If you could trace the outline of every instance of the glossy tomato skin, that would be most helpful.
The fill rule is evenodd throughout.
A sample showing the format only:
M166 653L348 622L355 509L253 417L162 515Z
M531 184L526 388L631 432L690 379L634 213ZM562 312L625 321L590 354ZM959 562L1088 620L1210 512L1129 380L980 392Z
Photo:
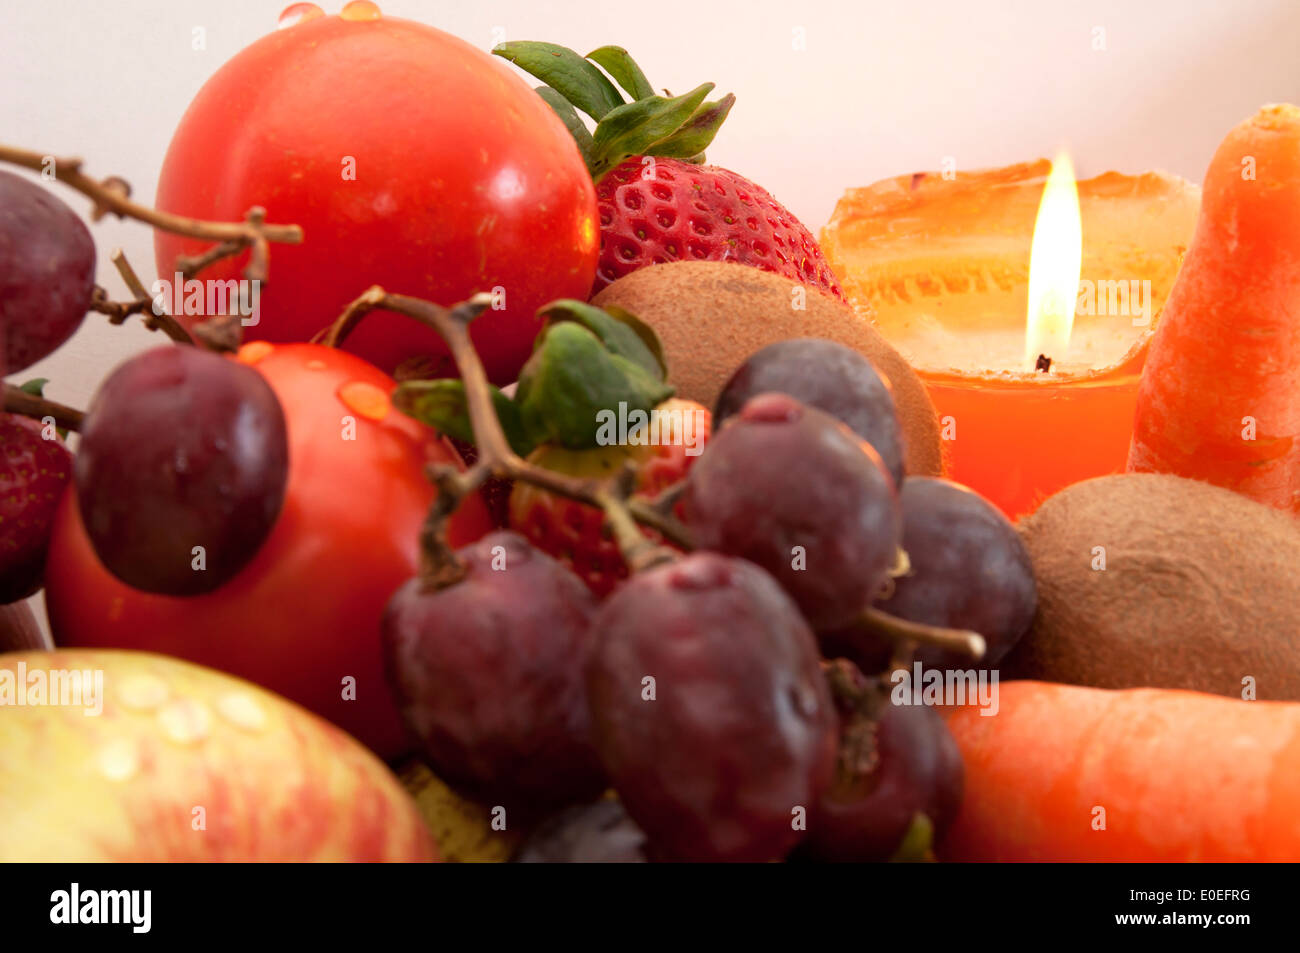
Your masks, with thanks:
M98 561L85 534L72 487L65 495L55 518L46 575L46 601L55 642L61 646L138 649L173 655L238 675L272 689L338 724L389 760L411 749L383 676L379 623L388 598L418 567L417 534L436 493L423 472L428 462L460 461L446 440L386 404L393 380L355 356L312 344L272 345L260 342L244 346L239 356L264 375L284 407L289 436L290 469L284 506L270 536L249 564L226 584L200 597L170 597L140 592L115 579ZM471 495L451 521L452 545L472 542L491 528L482 500ZM355 700L344 699L345 678L355 678Z
M207 219L240 221L251 206L264 206L268 222L303 226L305 244L272 246L269 283L262 289L258 325L245 329L245 340L307 341L370 285L451 305L476 292L503 288L505 309L489 311L475 322L472 335L492 379L502 385L514 379L540 327L535 311L556 297L587 298L600 249L594 186L571 136L546 104L503 62L433 27L391 17L353 23L334 16L311 19L258 40L230 60L204 85L180 122L161 170L156 204L168 211ZM406 318L388 313L369 317L347 341L347 348L390 372L408 357L433 356L440 371L455 373L440 338ZM155 244L159 275L171 277L176 254L200 251L205 243L158 232ZM246 254L205 271L204 279L238 279Z

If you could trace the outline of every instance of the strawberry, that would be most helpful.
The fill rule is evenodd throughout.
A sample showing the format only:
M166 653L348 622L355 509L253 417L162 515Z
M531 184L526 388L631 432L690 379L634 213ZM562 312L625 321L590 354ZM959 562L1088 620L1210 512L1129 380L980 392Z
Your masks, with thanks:
M71 475L72 455L57 436L46 439L44 426L38 421L14 414L0 414L0 603L10 603L30 595L40 588L53 515Z
M604 46L585 56L550 43L523 41L500 44L493 51L548 84L537 90L570 130L596 183L601 229L601 254L592 295L613 281L641 267L682 259L732 261L772 272L846 300L814 237L802 223L765 190L729 169L703 165L704 153L735 101L730 94L713 103L704 101L714 84L707 83L679 97L657 95L626 49ZM578 114L579 109L596 121L594 133ZM628 103L609 77L633 98Z
M557 496L529 484L516 482L510 496L510 526L573 570L597 596L604 597L629 575L627 568L613 540L606 534L602 513L595 508ZM542 445L529 454L529 461L551 470L573 476L600 479L614 477L629 459L637 465L637 496L651 498L683 478L707 442L711 429L711 414L696 402L673 398L656 407L659 412L693 414L694 430L685 430L686 442L675 429L668 435L661 433L659 444L638 446L618 444L574 451L553 445ZM647 535L659 541L659 535L647 530Z
M604 175L596 185L601 227L601 252L593 294L617 279L644 266L683 259L733 261L778 274L843 299L843 294L812 233L765 190L732 171L714 166L701 166L669 158L659 158L651 165L639 157L631 157Z
M550 303L538 314L545 322L516 385L490 392L501 434L516 454L545 469L589 481L614 479L630 463L635 469L634 495L649 499L683 478L711 436L711 412L694 401L672 398L662 347L652 329L633 315L618 308L603 309L575 300L564 299ZM599 597L609 593L629 572L598 508L578 503L523 482L494 481L483 489L496 518L504 495L507 524L540 548L570 567ZM457 379L404 380L393 394L393 406L448 436L469 462L478 457L464 383Z

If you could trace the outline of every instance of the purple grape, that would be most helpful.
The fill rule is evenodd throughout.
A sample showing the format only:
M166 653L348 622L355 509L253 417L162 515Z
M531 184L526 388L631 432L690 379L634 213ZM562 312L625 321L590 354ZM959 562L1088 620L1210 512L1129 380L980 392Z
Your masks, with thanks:
M590 723L584 678L594 636L591 624L597 601L584 584L561 564L512 532L495 532L456 553L464 566L464 578L444 588L434 588L416 578L405 583L390 600L383 622L386 668L398 707L435 773L467 796L507 808L507 816L531 817L598 795L607 785L590 739Z
M286 425L280 403L265 379L249 366L190 346L163 346L129 359L110 374L94 397L85 418L74 463L74 478L81 515L93 548L106 569L130 586L149 592L180 596L211 592L232 578L247 564L271 532L284 500L289 466Z
M647 834L655 860L766 861L783 858L804 833L794 821L800 808L808 812L830 779L835 749L835 714L810 629L792 601L769 575L749 562L715 553L699 552L636 574L606 601L592 624L600 636L590 666L589 685L595 740L603 762L630 815Z
M15 174L0 171L0 364L4 374L18 372L53 352L78 329L90 305L94 286L96 252L89 230L72 210L43 186Z
M882 695L870 709L872 714L836 699L841 715L841 745L835 780L820 799L810 818L809 833L800 853L815 859L834 862L867 862L888 860L895 855L917 816L922 814L931 826L933 842L940 839L961 806L964 772L959 750L938 711L923 705L895 705ZM867 681L849 662L832 663L851 670L860 687Z
M753 354L734 372L717 399L713 417L714 427L721 427L722 421L738 412L751 397L768 392L785 393L840 420L875 448L895 483L900 486L904 476L902 433L889 382L864 355L838 342L814 337L776 341Z
M910 560L910 572L896 579L893 594L877 607L902 619L938 626L969 630L982 634L987 644L985 656L979 661L931 646L920 647L915 658L928 668L993 668L1030 627L1037 607L1037 589L1030 556L1017 531L1000 510L974 492L951 481L928 477L911 477L904 482L900 496L903 513L903 546Z
M901 519L895 487L875 451L833 417L783 394L763 394L750 400L717 434L691 470L683 499L686 519L698 546L749 559L773 574L816 628L829 628L848 623L880 593L898 559Z
M72 473L73 457L55 431L37 420L13 414L0 414L0 604L9 604L28 597L42 586L52 522Z

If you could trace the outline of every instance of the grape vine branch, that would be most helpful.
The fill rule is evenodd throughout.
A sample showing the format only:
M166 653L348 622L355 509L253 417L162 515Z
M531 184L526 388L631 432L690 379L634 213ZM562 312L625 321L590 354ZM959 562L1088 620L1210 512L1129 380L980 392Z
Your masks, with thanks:
M109 300L107 292L96 284L91 304L91 310L108 315L111 324L120 325L132 314L141 314L144 318L144 324L150 330L161 330L176 343L191 345L195 343L189 332L171 315L153 308L152 299L120 248L113 252L111 258L128 289L136 296L131 302L118 302Z
M131 201L129 183L114 175L99 181L82 171L83 161L79 158L61 158L0 144L0 161L48 174L90 198L95 203L91 220L98 221L109 213L121 218L132 218L168 232L218 243L206 252L193 256L184 256L176 263L186 279L219 259L250 249L250 259L244 270L244 278L265 282L269 276L269 242L300 244L303 240L303 230L298 225L274 225L265 223L265 210L259 206L249 209L243 222L211 222L172 214Z
M4 411L10 412L37 419L52 418L57 426L67 430L78 431L84 416L83 411L26 392L15 386L5 383L4 388Z
M246 279L266 282L269 275L269 242L296 244L303 242L303 230L297 225L267 225L262 207L250 208L243 222L210 222L172 214L130 201L130 184L117 175L97 180L83 172L81 158L60 158L0 143L0 161L51 176L93 200L92 221L98 221L108 214L134 219L161 230L218 243L199 255L178 257L176 267L186 280L217 261L250 248L249 261L243 272ZM153 309L152 298L120 249L113 252L112 261L134 298L126 303L111 300L106 290L96 284L87 310L108 315L111 324L122 325L131 315L140 314L149 330L161 330L177 344L195 344L193 337L173 316ZM39 419L51 416L60 427L77 432L84 412L28 393L5 383L3 410Z

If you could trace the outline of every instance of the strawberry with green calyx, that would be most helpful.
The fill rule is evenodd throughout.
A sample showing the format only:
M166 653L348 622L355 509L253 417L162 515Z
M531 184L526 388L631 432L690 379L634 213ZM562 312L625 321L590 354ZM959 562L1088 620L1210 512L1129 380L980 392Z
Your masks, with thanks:
M559 300L541 309L545 324L513 395L491 388L492 403L511 449L530 463L570 477L594 481L615 479L628 464L635 468L633 497L651 498L683 479L711 434L711 413L695 402L672 398L673 389L665 383L666 369L662 348L652 329L626 311L613 307L603 309L574 300ZM573 570L596 594L604 596L629 574L601 511L524 482L507 489L494 485L494 498L508 492L508 525ZM402 381L393 394L394 406L458 441L468 461L475 456L464 383L458 379ZM643 529L647 536L663 543L657 534Z
M823 290L843 300L842 292L813 235L765 190L728 169L704 165L704 153L735 101L731 94L712 102L705 101L714 84L707 83L681 96L658 96L624 48L605 45L584 57L567 48L548 43L521 41L499 44L493 51L547 84L537 91L570 129L596 183L601 223L601 252L593 294L624 275L645 266L683 259L733 261L759 268ZM594 131L588 129L579 111L595 120ZM609 76L633 98L627 102Z
M554 445L541 445L528 456L529 462L572 477L596 480L615 478L629 463L637 468L634 497L650 499L684 479L711 435L711 414L701 404L674 397L653 408L665 420L675 421L670 428L662 425L658 443L608 445L582 450L570 450ZM530 484L516 482L509 496L509 526L574 571L597 596L604 597L630 575L616 542L607 532L603 513L594 507L570 500ZM661 536L643 527L641 532L657 542L665 543ZM685 517L678 503L673 512L680 521ZM684 433L676 430L679 420Z
M618 308L602 309L574 300L553 301L538 313L546 322L521 373L514 398L492 387L493 404L506 436L517 455L526 456L541 443L578 451L602 444L602 421L610 414L645 414L673 395L673 388L665 382L666 370L660 346L652 331L635 317ZM460 441L473 442L463 382L457 379L403 381L394 392L394 404L405 413Z
M648 412L673 395L673 388L664 382L665 370L656 340L651 348L634 326L625 323L626 312L604 310L576 301L559 301L540 312L549 321L539 337L534 352L521 371L516 396L524 429L540 443L549 443L569 449L583 449L599 445L602 411Z

